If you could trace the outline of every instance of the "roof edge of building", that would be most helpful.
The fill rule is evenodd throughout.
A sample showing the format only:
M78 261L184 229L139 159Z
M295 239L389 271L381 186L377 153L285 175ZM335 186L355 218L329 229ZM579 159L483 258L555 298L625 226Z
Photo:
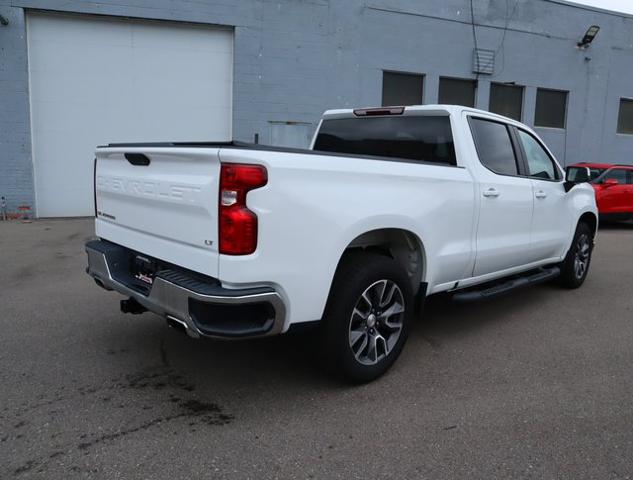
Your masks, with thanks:
M629 13L616 11L590 5L582 4L571 1L565 0L541 0L545 2L557 4L569 7L578 8L578 9L592 11L598 13L610 15L623 18L633 19L633 13Z

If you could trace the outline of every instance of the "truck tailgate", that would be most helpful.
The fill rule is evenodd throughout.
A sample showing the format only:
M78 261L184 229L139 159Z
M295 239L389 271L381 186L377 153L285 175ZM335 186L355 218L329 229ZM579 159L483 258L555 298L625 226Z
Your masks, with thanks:
M100 237L153 257L217 278L218 266L218 197L220 165L217 148L157 147L122 147L100 148L96 152L95 188L97 217L96 222L96 233Z

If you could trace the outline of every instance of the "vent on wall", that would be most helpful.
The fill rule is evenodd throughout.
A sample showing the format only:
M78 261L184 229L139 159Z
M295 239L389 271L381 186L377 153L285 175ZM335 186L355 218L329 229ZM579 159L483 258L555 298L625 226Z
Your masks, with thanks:
M491 75L494 73L495 55L495 51L485 49L475 48L473 51L473 73L483 74L487 74Z

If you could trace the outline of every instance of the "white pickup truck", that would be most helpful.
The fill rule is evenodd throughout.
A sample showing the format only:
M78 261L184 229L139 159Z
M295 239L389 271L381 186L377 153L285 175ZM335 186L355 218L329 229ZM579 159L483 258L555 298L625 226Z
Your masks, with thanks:
M477 300L554 278L568 288L580 287L587 275L597 226L597 211L593 188L585 183L589 172L576 168L568 181L553 155L531 129L513 120L479 110L455 106L436 105L329 111L324 114L309 151L235 143L112 144L97 148L95 163L96 239L87 243L88 273L101 286L130 297L120 303L124 313L152 311L193 337L239 338L275 335L316 320L329 359L338 371L354 381L368 381L381 375L392 365L404 346L416 306L426 295L452 291L454 300Z

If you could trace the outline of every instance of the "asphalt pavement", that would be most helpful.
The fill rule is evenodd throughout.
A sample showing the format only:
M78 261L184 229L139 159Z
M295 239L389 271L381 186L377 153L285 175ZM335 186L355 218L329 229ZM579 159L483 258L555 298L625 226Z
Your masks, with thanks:
M351 387L329 377L320 367L310 333L263 340L239 342L196 341L166 327L165 321L149 313L136 316L120 314L118 294L100 289L86 276L83 243L94 231L91 219L0 223L0 478L58 479L87 478L126 479L201 478L302 479L490 479L494 478L621 479L633 477L633 224L606 228L600 232L588 280L580 290L568 291L549 284L525 289L487 303L458 305L443 298L431 299L422 317L416 323L401 358L386 376L368 385Z

